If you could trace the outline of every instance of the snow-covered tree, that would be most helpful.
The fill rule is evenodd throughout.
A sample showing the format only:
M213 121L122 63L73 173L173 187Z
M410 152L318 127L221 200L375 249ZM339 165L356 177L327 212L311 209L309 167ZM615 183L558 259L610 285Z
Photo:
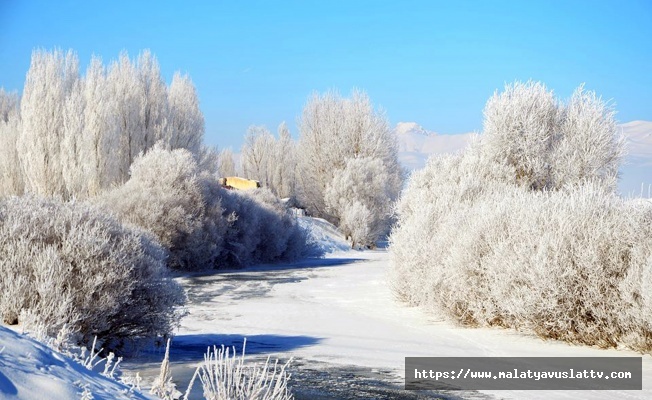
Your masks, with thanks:
M307 243L308 238L282 203L266 189L249 192L227 191L220 186L216 176L200 170L193 155L186 149L167 150L156 145L132 164L131 177L125 184L102 195L101 204L114 212L123 220L151 232L170 253L167 264L175 269L195 270L249 265L256 262L270 262L295 259L310 250Z
M209 146L201 144L198 151L194 154L199 170L207 173L213 176L219 176L220 158L220 153L217 148L213 146Z
M272 166L277 161L273 159L274 155L274 138L267 128L263 126L250 126L245 137L245 141L241 151L241 156L242 170L245 178L258 180L263 187L269 187L272 180Z
M62 174L65 187L64 196L71 196L86 197L88 194L88 177L85 172L88 159L83 152L83 147L82 142L85 135L85 116L86 100L83 91L83 85L81 80L77 80L71 87L64 104L63 110L63 132L62 141L60 144Z
M211 268L215 265L222 252L222 242L227 226L227 221L223 218L219 192L213 193L210 188L205 187L208 177L202 178L196 160L187 149L168 150L156 146L134 161L131 168L131 178L123 185L104 194L101 203L105 208L112 210L125 221L140 227L154 234L157 239L170 253L168 265L173 268L190 270ZM212 181L217 185L216 177L212 177Z
M139 117L138 122L143 134L137 138L142 140L140 146L143 150L150 148L159 141L167 142L166 134L177 138L190 135L184 130L183 136L173 128L171 133L167 133L168 113L168 103L167 88L161 74L158 62L154 55L149 50L145 50L139 54L136 63L140 101ZM189 88L180 87L193 84L187 79L186 82L177 82L178 87L174 91L185 91ZM183 107L183 99L177 102L177 111ZM196 141L192 141L193 150L198 150ZM196 101L196 95L193 99L191 95L185 98L190 101ZM184 117L180 115L175 115L177 123ZM181 93L175 93L177 97ZM184 144L180 141L179 145ZM203 125L203 116L201 119Z
M196 90L190 78L177 72L175 74L168 90L168 95L169 111L167 124L169 133L165 141L171 149L182 148L188 149L195 154L199 153L203 141L204 129L204 118L199 106L199 102Z
M9 195L21 195L24 190L23 174L17 149L17 142L22 130L19 107L20 107L19 98L16 93L7 93L0 87L0 198Z
M237 175L236 170L233 152L229 147L220 151L218 158L218 164L219 162L218 171L218 175L221 177L229 177Z
M0 118L5 124L3 131L19 128L20 134L6 135L3 139L9 147L15 141L15 151L20 158L15 168L23 172L21 178L26 192L40 195L82 198L96 195L102 190L124 182L129 178L129 169L134 159L160 141L170 148L188 148L199 161L208 165L210 152L201 146L204 124L195 89L188 77L177 74L168 88L162 78L157 60L149 51L144 51L133 62L125 52L106 69L99 58L93 57L84 76L80 77L77 56L72 52L36 50L33 54L20 105L20 121L9 121L9 116L19 103L18 96L0 92ZM2 192L14 193L13 188Z
M584 90L583 85L576 89L568 103L563 109L563 118L559 127L560 137L554 148L552 163L555 173L555 185L558 189L564 185L581 183L589 180L596 180L612 191L616 189L619 166L624 153L624 138L619 133L615 118L615 111L612 106L606 103L593 92Z
M338 170L324 192L324 200L327 208L332 215L339 215L341 228L354 247L364 246L373 247L377 239L384 233L388 231L389 220L392 204L392 190L388 172L381 161L375 157L349 158L344 169Z
M287 124L284 122L278 126L278 138L274 144L274 152L273 161L270 166L272 177L270 184L270 189L280 198L289 198L295 196L296 168L296 147L295 143L292 139Z
M327 206L325 199L325 193L335 176L346 168L348 160L356 158L371 158L379 161L386 178L386 193L388 203L396 199L401 188L402 171L398 162L396 137L392 134L387 120L382 113L375 111L367 94L355 90L350 98L343 98L332 91L322 95L314 94L304 108L300 122L301 135L297 152L299 172L297 179L300 202L314 215L323 217L335 223L340 223L342 209Z
M107 78L107 87L110 92L109 96L110 102L108 106L110 114L114 116L116 121L115 134L117 145L112 156L117 160L116 165L117 169L116 176L121 183L128 178L129 165L142 149L138 145L144 141L141 137L143 133L139 127L140 109L141 100L138 91L139 83L137 77L137 70L126 53L122 52L117 60L112 62L108 69Z
M0 87L0 121L8 122L11 117L19 112L20 106L20 98L16 92L8 92L2 87Z
M225 243L227 254L225 259L226 265L239 265L244 266L259 263L285 261L294 260L314 251L309 244L309 237L283 203L267 187L254 190L242 191L235 190L231 191L223 190L221 204L224 209L224 215L231 223L225 238Z
M519 181L525 186L537 189L550 188L553 179L550 164L551 150L559 135L558 126L561 118L558 102L553 93L539 82L531 82L523 83L517 82L506 86L502 93L496 92L488 101L484 110L483 136L485 149L483 152L489 157L514 167Z
M542 83L529 81L525 83L517 82L506 86L502 93L496 93L488 101L484 111L483 152L489 159L512 166L521 185L534 189L557 189L569 184L575 184L588 180L597 179L607 186L615 188L619 163L623 152L623 143L617 132L613 109L596 96L594 92L586 92L582 86L577 89L567 104L560 101Z
M119 147L120 140L119 131L120 122L116 102L112 95L112 91L106 69L98 57L93 57L83 78L83 95L85 100L83 134L80 140L82 148L81 152L88 195L93 196L98 194L101 190L123 182L124 178L121 174L121 160L119 156L122 152Z
M262 186L269 189L280 198L287 198L295 195L295 172L296 168L295 145L286 124L282 122L278 128L278 139L274 137L265 126L251 126L248 130L242 150L241 157L243 173L246 178L260 181Z
M66 53L60 50L49 52L37 49L32 55L31 65L27 75L21 101L22 132L18 140L18 152L25 175L25 185L28 192L40 195L51 196L60 195L67 196L62 160L62 148L64 144L65 128L64 120L66 104L72 90L78 84L79 76L78 58L71 50Z

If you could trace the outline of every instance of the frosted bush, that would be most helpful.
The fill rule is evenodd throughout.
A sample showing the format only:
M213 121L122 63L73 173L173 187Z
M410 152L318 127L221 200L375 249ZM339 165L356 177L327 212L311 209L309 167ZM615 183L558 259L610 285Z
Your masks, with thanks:
M182 289L168 277L164 261L167 254L155 241L144 234L124 227L101 210L83 203L63 203L53 200L43 200L31 197L12 197L0 203L0 303L3 322L11 324L22 322L18 316L29 316L26 322L45 327L47 335L54 336L63 328L76 333L80 341L86 342L96 335L105 342L105 348L115 347L126 339L135 340L155 337L170 333L180 317L177 307L183 303L184 297Z
M225 261L230 265L242 266L260 263L295 260L307 254L315 255L315 250L310 246L308 234L299 225L294 217L280 200L268 190L263 188L250 191L226 191L221 201L231 224L225 239L225 245L227 253Z
M544 337L606 347L624 346L643 351L652 350L652 225L652 204L638 200L623 200L614 193L615 167L621 151L621 142L615 131L612 112L594 94L578 89L567 106L557 102L538 84L508 86L506 93L494 96L485 110L485 134L461 154L431 158L424 169L413 174L397 207L398 221L389 241L392 254L391 284L396 295L402 300L468 325L491 325L515 328L536 333ZM537 139L553 138L547 145L538 147ZM520 148L519 137L533 144Z
M160 243L169 250L168 265L172 268L191 270L204 269L217 264L222 254L223 238L227 228L227 222L222 216L223 211L220 204L221 190L215 180L201 174L192 153L184 149L166 150L161 147L156 147L143 155L136 159L131 168L131 178L123 185L103 195L101 202L105 207L112 210L123 220L138 226L153 233Z
M297 259L308 251L307 236L278 198L265 189L239 192L224 190L215 177L201 172L191 153L185 149L169 150L157 147L137 159L132 166L131 179L122 186L108 192L102 197L101 202L105 207L114 211L121 219L149 231L169 250L170 256L168 263L171 268L194 270L250 265L256 263Z

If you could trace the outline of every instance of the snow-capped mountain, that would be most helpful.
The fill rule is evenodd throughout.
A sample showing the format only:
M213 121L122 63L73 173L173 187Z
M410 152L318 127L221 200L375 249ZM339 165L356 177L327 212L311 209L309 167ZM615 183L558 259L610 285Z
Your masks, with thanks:
M629 196L635 196L652 197L652 121L633 121L619 125L626 140L626 149L627 153L623 161L621 168L621 176L619 187L622 195Z
M623 161L619 189L622 195L652 197L652 121L633 121L619 125L626 140L626 155ZM399 159L402 165L409 170L419 169L424 167L428 158L432 155L438 154L453 153L464 149L472 137L472 133L448 135L435 133L426 129L414 122L401 122L393 129L397 136L399 148Z
M399 122L394 129L395 134L397 135L399 148L399 160L403 166L409 170L419 169L424 167L429 156L435 154L454 153L466 147L473 133L450 135L442 135L425 129L414 122Z

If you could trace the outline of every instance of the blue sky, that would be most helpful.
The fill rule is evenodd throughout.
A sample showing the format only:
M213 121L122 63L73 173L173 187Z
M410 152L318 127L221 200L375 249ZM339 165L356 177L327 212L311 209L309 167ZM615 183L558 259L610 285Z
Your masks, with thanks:
M592 1L327 1L218 1L195 2L133 1L36 1L0 0L0 85L11 90L21 90L32 50L36 47L74 49L85 67L92 54L100 55L107 64L124 49L134 56L147 47L156 55L168 83L176 69L189 74L197 86L206 122L206 141L210 144L238 149L249 124L264 124L274 131L281 121L287 121L294 135L298 134L295 123L309 94L334 89L346 95L353 88L365 89L375 104L384 108L392 124L402 121L414 121L431 130L443 133L462 133L482 129L482 110L488 97L508 81L533 79L542 81L564 99L580 84L615 102L619 121L652 120L652 2L648 0Z

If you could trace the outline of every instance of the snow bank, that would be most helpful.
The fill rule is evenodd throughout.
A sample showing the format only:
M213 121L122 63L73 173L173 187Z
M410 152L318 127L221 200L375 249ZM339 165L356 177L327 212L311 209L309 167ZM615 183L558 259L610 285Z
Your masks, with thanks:
M33 399L66 400L80 398L85 390L92 395L94 400L127 399L150 399L141 393L129 393L129 387L95 372L89 370L68 357L51 349L37 341L0 326L0 384L0 399Z
M339 251L346 251L351 248L350 244L344 239L343 235L336 226L321 218L305 217L298 217L299 225L311 235L313 241L313 245L323 254L331 253Z

